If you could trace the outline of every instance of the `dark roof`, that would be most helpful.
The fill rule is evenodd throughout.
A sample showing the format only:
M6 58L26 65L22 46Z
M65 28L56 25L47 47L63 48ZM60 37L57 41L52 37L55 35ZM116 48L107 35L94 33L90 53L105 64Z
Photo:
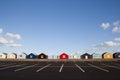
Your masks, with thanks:
M62 53L59 55L69 55L66 53Z
M85 53L80 56L85 55L91 55L89 53Z
M41 55L47 55L43 53L40 53L42 54L38 54Z

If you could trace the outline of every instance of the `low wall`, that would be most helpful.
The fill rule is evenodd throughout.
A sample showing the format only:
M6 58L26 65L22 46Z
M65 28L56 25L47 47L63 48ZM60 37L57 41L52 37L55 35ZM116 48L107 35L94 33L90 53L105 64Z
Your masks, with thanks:
M0 61L52 61L59 62L57 61L61 62L59 61L63 62L61 61L68 61L66 62L72 61L76 61L74 62L79 61L116 61L120 60L120 59L67 59L69 60L65 59L62 60L58 59L0 59Z

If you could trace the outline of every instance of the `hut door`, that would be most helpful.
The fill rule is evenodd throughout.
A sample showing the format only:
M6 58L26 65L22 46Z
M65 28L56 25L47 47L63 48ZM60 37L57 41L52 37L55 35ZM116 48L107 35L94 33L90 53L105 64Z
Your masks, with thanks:
M63 54L63 58L66 58L65 54L64 56Z
M44 58L43 54L42 56L41 54L41 58Z
M88 56L85 56L85 59L88 59Z

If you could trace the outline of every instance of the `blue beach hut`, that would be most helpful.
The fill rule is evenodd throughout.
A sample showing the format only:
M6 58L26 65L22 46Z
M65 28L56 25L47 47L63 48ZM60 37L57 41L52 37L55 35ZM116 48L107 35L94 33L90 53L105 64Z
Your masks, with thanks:
M27 59L36 59L37 57L38 56L32 53L31 52L28 56L27 54Z

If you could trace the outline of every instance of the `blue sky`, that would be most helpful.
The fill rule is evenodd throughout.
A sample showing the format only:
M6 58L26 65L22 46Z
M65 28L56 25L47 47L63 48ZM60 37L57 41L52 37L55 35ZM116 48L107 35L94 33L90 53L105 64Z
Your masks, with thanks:
M119 41L120 35L120 4L119 6L120 0L0 0L0 30L1 28L0 37L0 52L22 52L31 53L29 52L39 53L44 52L48 54L59 54L63 52L69 53L70 54L75 52L84 51L91 51L91 48L97 49L106 48L103 50L110 49L119 49L120 43L120 39Z

